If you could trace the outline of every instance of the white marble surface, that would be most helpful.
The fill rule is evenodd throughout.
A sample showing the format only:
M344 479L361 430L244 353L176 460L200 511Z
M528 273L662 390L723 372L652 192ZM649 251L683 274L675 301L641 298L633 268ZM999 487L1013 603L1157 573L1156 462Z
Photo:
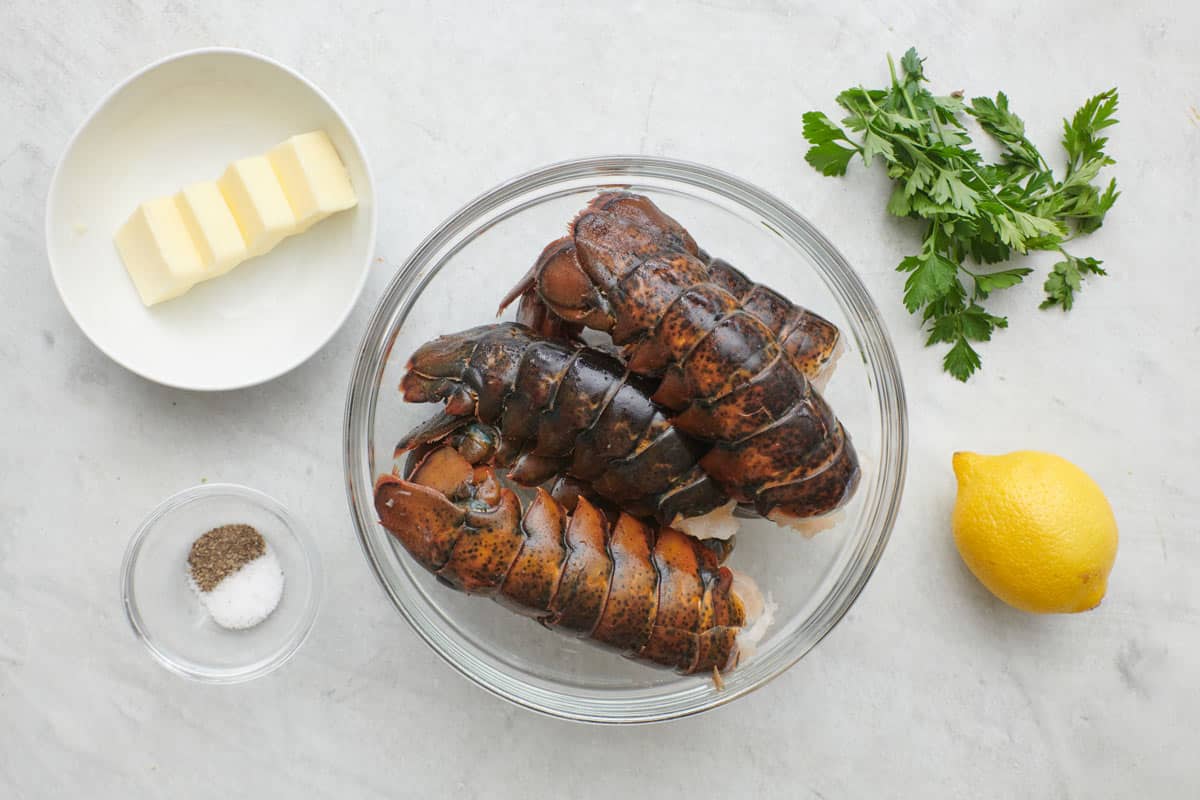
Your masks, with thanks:
M1076 0L1058 3L838 2L561 3L338 3L322 14L290 2L42 3L20 0L0 6L0 646L0 797L432 796L709 797L1194 797L1199 794L1200 492L1196 487L1200 272L1192 265L1200 171L1200 9L1191 3ZM519 171L564 157L617 152L664 154L710 163L769 188L814 220L859 268L888 322L905 371L913 430L908 489L892 542L875 576L848 617L808 658L763 691L701 718L632 730L557 723L507 705L459 679L417 639L374 584L351 532L342 483L340 424L345 383L366 316L397 262L439 221L468 198ZM381 211L379 267L344 331L309 363L269 385L242 392L201 396L153 386L108 361L80 334L55 294L46 265L41 215L51 171L72 130L109 87L143 64L180 49L213 44L252 47L296 67L326 89L353 119L375 162ZM1105 259L1112 276L1089 285L1071 315L1036 312L1036 284L996 299L1013 326L985 348L986 370L966 388L947 379L899 303L902 278L891 268L916 242L912 227L884 218L885 181L856 167L848 180L823 179L802 162L801 112L830 104L844 85L880 77L884 50L919 45L942 89L1005 90L1048 150L1061 117L1092 92L1118 84L1124 105L1112 144L1124 193L1108 225L1081 248ZM165 672L133 641L117 601L117 569L130 529L160 497L205 478L244 482L272 492L313 522L327 569L328 597L313 637L294 661L271 677L233 689L194 685ZM954 489L948 461L953 448L1003 451L1027 446L1060 452L1086 467L1109 493L1121 524L1121 548L1107 601L1092 614L1037 619L1006 609L974 582L956 557L946 525Z

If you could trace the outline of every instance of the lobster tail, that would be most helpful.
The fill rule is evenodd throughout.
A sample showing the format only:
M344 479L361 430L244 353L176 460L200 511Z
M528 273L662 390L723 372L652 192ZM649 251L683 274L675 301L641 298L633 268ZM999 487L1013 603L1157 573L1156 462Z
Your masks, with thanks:
M474 420L493 426L487 434L474 427L475 447L494 451L497 465L508 467L508 478L524 485L536 486L564 473L589 486L589 491L627 511L668 523L677 516L702 516L727 503L728 494L699 467L699 460L709 448L683 434L650 399L654 382L630 374L616 357L598 350L544 339L520 324L499 323L441 337L416 350L403 381L406 399L447 400L446 409L408 434L397 445L397 453L452 436L462 438L462 427Z
M734 667L739 655L737 635L746 622L745 606L733 588L732 573L720 564L725 550L708 546L676 530L651 526L623 513L611 521L585 498L579 496L573 514L541 489L523 514L515 493L500 487L490 466L476 466L454 448L445 444L429 451L409 471L407 479L392 474L379 478L374 499L381 523L419 563L448 584L467 592L484 594L551 627L613 648L628 656L657 663L687 673Z

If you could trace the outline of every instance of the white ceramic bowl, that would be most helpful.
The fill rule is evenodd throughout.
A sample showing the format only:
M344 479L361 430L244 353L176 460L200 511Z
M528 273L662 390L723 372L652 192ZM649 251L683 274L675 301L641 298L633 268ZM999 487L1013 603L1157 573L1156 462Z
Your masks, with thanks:
M53 278L67 308L87 336L112 359L145 378L174 387L198 390L235 389L267 381L299 365L326 343L344 322L361 293L374 253L377 217L373 183L364 149L344 116L320 90L297 73L263 56L245 51L219 48L183 52L146 67L119 85L99 104L70 141L51 182L46 211L47 250ZM359 200L358 206L324 221L222 277L197 286L180 298L149 308L142 306L111 239L138 204L200 180L215 180L231 160L262 153L289 136L316 129L326 129L346 165Z

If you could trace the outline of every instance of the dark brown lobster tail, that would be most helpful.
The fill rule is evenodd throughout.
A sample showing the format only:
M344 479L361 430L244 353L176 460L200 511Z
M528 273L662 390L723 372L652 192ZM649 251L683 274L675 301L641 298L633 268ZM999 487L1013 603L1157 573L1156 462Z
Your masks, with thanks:
M477 466L450 445L434 447L412 465L407 478L385 474L376 484L375 505L382 524L420 564L450 585L467 592L490 596L550 627L606 645L626 655L690 673L732 668L738 660L737 635L746 620L745 605L732 588L732 573L720 564L719 552L674 529L649 525L623 513L611 521L582 496L572 513L541 489L524 513L514 492L500 486L491 467Z
M587 256L603 258L618 265L622 276L645 260L657 265L658 270L670 265L651 258L664 253L686 253L707 270L700 282L708 282L724 290L743 309L759 318L768 327L795 365L811 380L821 379L832 364L840 348L840 332L835 325L766 286L754 282L727 261L707 255L680 224L662 212L648 197L613 191L599 196L573 221L571 234L550 244L518 286L502 302L501 309L520 297L518 320L548 337L574 337L582 327L611 332L620 322L620 311L598 287L612 286L603 271L587 270L588 258L578 258L575 247L582 246ZM695 279L693 262L675 261L675 266L683 266L683 273L675 277ZM657 294L658 304L675 302L678 294ZM645 297L645 290L633 292Z
M473 418L491 428L470 427L475 446L492 451L513 480L532 487L564 474L590 486L590 491L629 512L668 523L678 515L689 517L705 514L728 502L728 495L700 468L700 460L710 448L684 435L650 399L654 386L646 378L629 374L620 361L607 353L579 345L546 340L520 324L498 323L435 339L415 352L401 386L406 400L421 402L447 401L446 411L419 427L397 445L398 453L452 435L461 436L463 425Z

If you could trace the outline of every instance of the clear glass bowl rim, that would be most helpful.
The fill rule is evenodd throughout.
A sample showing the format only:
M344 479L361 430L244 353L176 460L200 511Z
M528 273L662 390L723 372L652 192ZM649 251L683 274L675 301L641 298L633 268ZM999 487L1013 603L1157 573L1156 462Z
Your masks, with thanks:
M794 665L836 626L860 594L882 556L898 513L907 466L908 424L904 388L897 358L873 300L847 260L808 220L772 194L723 171L683 160L639 155L618 155L575 159L551 164L515 177L477 197L443 222L418 245L382 293L363 335L348 388L344 419L344 453L348 501L360 546L382 588L419 636L456 671L482 688L517 705L557 718L583 722L618 724L659 722L700 713L724 705L761 687ZM431 261L449 244L475 229L483 218L523 195L547 187L596 177L615 178L604 183L615 186L641 178L674 181L720 195L761 217L778 233L807 250L823 280L839 298L863 351L881 412L879 479L863 516L868 532L846 571L822 603L817 633L806 642L791 641L772 654L766 670L761 657L755 660L762 674L736 691L727 690L706 701L685 706L573 697L535 687L506 675L465 652L461 660L448 650L444 633L424 625L389 584L369 533L377 524L372 503L374 478L368 470L376 399L397 318L404 317L435 270L424 274Z
M122 605L126 618L136 637L159 663L174 673L203 683L230 684L246 682L263 676L279 668L294 656L311 632L319 609L323 587L323 577L319 551L304 525L280 502L259 490L238 484L214 482L196 485L169 496L153 509L139 525L128 544L122 561L120 583ZM133 589L134 567L146 538L161 519L175 509L202 498L223 495L237 496L269 510L282 519L299 543L309 570L311 588L302 614L286 642L272 657L237 671L227 670L208 671L194 669L173 658L159 647L153 635L144 624L137 606Z

